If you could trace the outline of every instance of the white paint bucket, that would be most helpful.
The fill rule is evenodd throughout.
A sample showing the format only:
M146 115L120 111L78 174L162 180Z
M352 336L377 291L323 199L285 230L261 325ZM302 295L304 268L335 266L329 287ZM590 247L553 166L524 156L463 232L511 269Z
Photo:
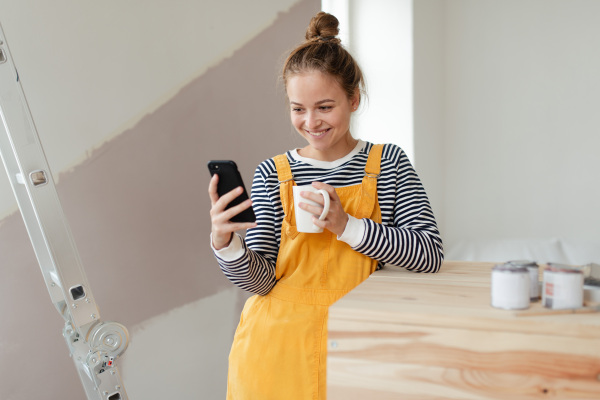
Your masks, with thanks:
M507 309L525 309L529 307L530 301L530 276L527 268L508 263L495 265L492 270L491 281L491 305L496 308Z
M540 296L539 273L539 267L537 263L532 261L524 260L518 260L514 261L509 261L510 264L518 266L524 267L528 270L530 277L530 301L535 301L539 300Z
M584 276L581 270L567 266L556 264L548 264L548 268L544 269L543 292L543 298L542 302L545 307L552 309L572 309L583 307L583 288Z

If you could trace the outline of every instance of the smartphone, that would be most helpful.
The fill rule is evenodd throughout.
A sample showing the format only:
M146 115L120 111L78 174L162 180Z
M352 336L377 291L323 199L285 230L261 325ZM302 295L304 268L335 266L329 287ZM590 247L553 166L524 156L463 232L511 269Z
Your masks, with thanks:
M212 176L216 174L219 175L219 179L217 187L217 192L220 197L234 189L241 186L243 190L242 194L229 203L226 209L228 209L243 202L249 198L240 173L235 162L230 160L213 160L208 163L208 168L211 175ZM231 222L256 222L256 217L252 208L252 206L231 218Z

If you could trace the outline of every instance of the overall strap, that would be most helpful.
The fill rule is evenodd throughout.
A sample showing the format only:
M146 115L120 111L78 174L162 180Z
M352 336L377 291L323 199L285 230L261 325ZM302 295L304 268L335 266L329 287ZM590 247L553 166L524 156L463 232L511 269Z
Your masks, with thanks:
M272 158L274 160L280 184L280 196L282 205L285 215L285 221L291 222L292 211L294 202L293 197L293 190L292 188L295 184L289 163L286 154L281 154Z
M364 218L368 218L372 215L377 199L377 178L379 177L381 169L381 159L383 148L383 144L372 145L365 168L365 176L363 177L360 204L355 217L360 219Z

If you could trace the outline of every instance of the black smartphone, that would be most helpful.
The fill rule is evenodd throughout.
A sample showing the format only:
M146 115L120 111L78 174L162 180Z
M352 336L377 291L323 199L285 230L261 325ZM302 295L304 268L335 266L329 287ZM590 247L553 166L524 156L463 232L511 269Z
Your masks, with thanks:
M240 186L243 188L242 194L229 203L226 209L230 208L243 202L249 198L240 173L235 162L230 160L213 160L208 163L208 168L211 176L217 174L219 177L217 188L217 192L220 197L234 189ZM256 222L256 217L252 208L252 206L231 218L231 222Z

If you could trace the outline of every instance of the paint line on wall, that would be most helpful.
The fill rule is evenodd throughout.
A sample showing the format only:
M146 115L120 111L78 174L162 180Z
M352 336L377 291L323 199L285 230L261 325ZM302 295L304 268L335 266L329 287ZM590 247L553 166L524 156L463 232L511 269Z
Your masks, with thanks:
M21 77L24 90L55 180L59 181L62 172L71 170L90 157L99 147L137 125L144 117L158 109L193 81L229 57L274 23L282 13L288 12L299 0L261 0L232 6L226 2L149 3L137 0L122 4L112 4L66 0L58 4L36 0L3 5L2 23ZM5 175L0 173L0 219L16 211L16 203L9 189L10 185ZM51 38L51 41L39 40L39 36ZM0 0L0 4L11 3L7 0Z
M83 154L71 164L57 174L56 181L58 182L64 173L72 172L74 168L81 164L91 157L105 145L120 135L129 130L134 128L145 118L153 114L164 105L179 95L185 88L212 69L217 67L225 61L233 57L235 53L255 38L262 32L273 26L278 19L301 0L295 0L295 1L279 11L259 28L255 29L226 49L225 49L216 57L208 63L204 65L192 75L181 81L171 89L161 95L152 102L146 105L144 110L131 117L128 121L120 125L113 132L108 134L102 141L93 145Z
M195 398L218 399L225 398L228 356L238 317L232 318L236 313L237 289L229 289L169 311L133 326L130 330L131 342L120 364L121 373L128 395L132 398L151 400L156 399L191 399ZM160 380L148 380L149 376L160 376Z

